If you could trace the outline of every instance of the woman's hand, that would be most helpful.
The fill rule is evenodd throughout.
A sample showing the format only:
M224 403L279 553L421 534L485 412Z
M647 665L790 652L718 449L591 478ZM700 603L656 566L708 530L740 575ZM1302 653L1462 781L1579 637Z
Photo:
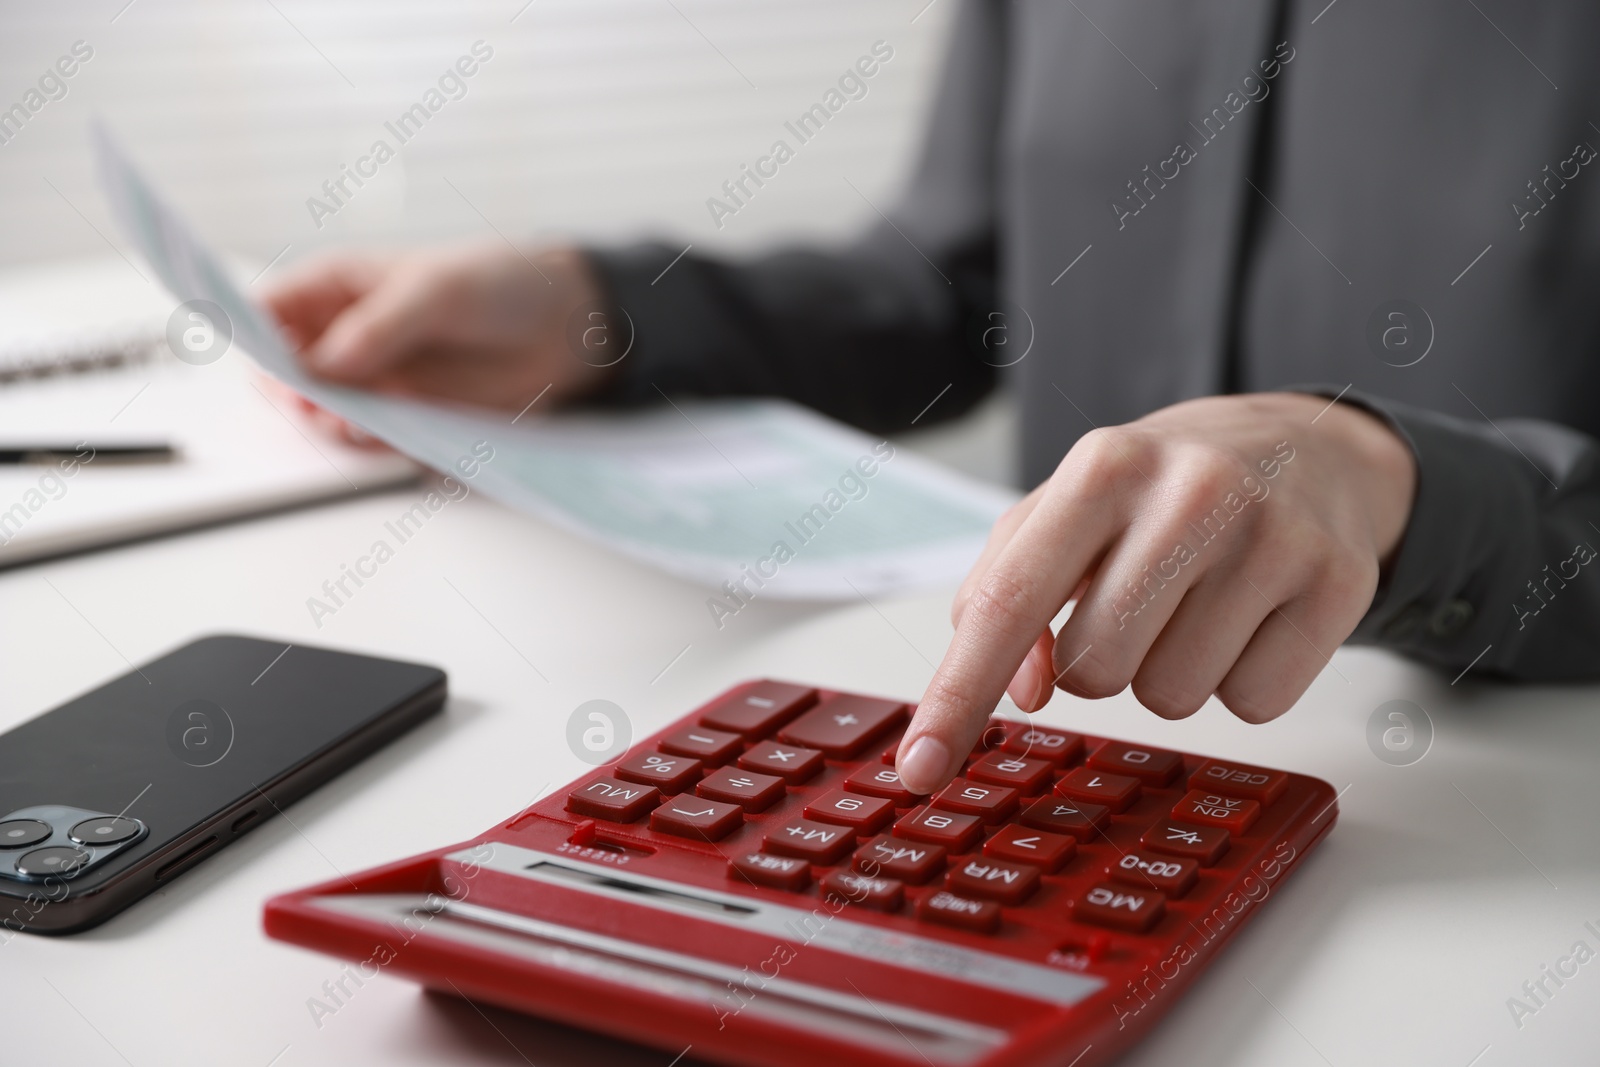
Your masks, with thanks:
M376 390L437 397L518 411L548 388L547 402L575 398L602 386L614 361L606 344L619 351L627 341L605 323L601 287L580 252L558 248L527 256L502 244L465 246L400 253L334 253L299 267L273 286L265 301L297 347L308 370L334 381Z
M898 750L898 770L907 789L930 794L957 773L1003 693L1030 713L1044 706L1056 687L1090 699L1112 696L1131 684L1139 702L1167 719L1192 715L1215 693L1234 714L1251 723L1267 722L1292 706L1363 616L1376 590L1381 567L1396 549L1409 519L1416 475L1410 447L1383 422L1358 408L1299 393L1206 398L1169 407L1127 425L1096 430L1080 440L1049 479L1001 518L952 606L956 633ZM1077 606L1056 635L1049 624L1073 596Z

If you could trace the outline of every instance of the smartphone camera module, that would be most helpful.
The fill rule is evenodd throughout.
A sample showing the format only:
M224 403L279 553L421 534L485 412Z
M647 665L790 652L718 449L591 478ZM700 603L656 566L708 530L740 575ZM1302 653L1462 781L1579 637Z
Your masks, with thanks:
M61 805L45 805L13 811L0 819L0 876L29 881L67 880L78 876L90 868L105 861L146 836L149 828L138 818Z

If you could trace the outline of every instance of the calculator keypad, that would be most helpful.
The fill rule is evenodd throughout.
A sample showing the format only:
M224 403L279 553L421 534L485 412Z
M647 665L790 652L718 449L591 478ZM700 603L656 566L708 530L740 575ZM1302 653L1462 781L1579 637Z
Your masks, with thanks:
M1117 938L1149 933L1173 910L1215 898L1218 870L1292 785L1284 772L1118 741L1096 741L1071 732L995 720L957 778L930 798L910 793L893 766L909 708L901 703L765 681L736 691L570 790L564 807L572 815L716 852L727 881L759 891L837 898L849 907L980 934L996 934L1015 921L1084 932L1059 942L1070 958L1094 948L1093 959L1115 948Z

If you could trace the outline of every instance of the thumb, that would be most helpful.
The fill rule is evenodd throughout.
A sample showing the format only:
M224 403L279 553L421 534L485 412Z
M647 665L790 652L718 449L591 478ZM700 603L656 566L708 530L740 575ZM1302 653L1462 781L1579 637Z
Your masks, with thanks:
M432 272L401 270L343 309L308 351L311 370L330 378L348 381L368 380L402 362L428 339L447 312L447 286Z

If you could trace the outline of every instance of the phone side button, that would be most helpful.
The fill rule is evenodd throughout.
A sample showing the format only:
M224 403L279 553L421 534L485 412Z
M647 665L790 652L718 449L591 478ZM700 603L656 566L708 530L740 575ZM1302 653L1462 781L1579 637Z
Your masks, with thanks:
M192 846L181 855L158 869L154 879L159 882L175 876L196 863L218 844L218 838L214 834Z

